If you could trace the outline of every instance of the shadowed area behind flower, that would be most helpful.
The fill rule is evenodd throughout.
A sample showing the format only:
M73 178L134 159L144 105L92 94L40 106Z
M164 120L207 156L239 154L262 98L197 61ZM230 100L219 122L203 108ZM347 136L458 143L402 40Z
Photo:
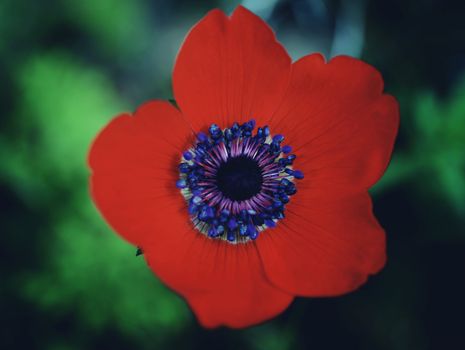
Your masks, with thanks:
M304 349L308 348L385 349L432 349L457 343L463 307L464 285L457 281L463 272L465 193L465 63L463 41L456 32L448 33L435 14L445 12L444 22L454 22L461 8L445 10L439 5L415 6L415 2L391 1L388 8L381 4L359 4L347 10L336 1L266 1L257 5L293 57L316 50L326 52L349 50L352 55L361 51L362 57L380 69L386 79L386 91L398 97L401 108L401 130L393 159L383 179L372 189L375 211L388 235L388 263L384 271L357 292L340 298L297 300L286 313L269 323L241 331L217 330L211 333L200 329L184 301L161 284L148 269L142 257L135 257L135 248L118 238L99 216L89 198L87 183L89 170L84 166L89 144L98 131L117 113L132 110L143 101L154 98L172 98L170 83L173 59L185 33L212 6L230 10L239 2L210 1L196 8L184 1L163 2L135 1L130 2L92 1L69 2L56 0L41 6L8 0L0 2L0 31L8 40L0 40L0 137L1 249L2 265L0 347L59 349L142 348ZM435 42L417 38L425 27L433 33L425 38L440 38Z

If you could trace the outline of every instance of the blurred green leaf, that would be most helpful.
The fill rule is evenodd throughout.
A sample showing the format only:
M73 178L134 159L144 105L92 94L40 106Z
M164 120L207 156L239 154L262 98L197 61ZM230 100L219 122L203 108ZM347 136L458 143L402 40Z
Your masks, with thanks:
M465 77L456 87L450 97L443 102L430 93L425 93L419 96L416 102L414 117L418 132L416 146L414 150L414 157L418 159L424 158L428 159L429 166L426 170L429 176L423 179L423 183L428 181L428 188L443 196L447 200L460 212L465 212Z
M43 252L45 269L33 273L25 278L23 294L47 310L78 313L80 321L95 329L111 325L119 327L125 333L139 337L149 333L152 338L160 338L183 327L189 315L186 305L178 296L163 286L149 270L142 257L135 257L135 248L125 242L105 226L104 221L97 213L88 194L86 156L92 140L111 117L123 111L126 104L119 98L109 80L102 74L75 61L72 57L57 53L32 58L18 74L18 80L22 93L21 97L22 131L17 137L0 139L9 155L2 167L6 170L10 180L18 190L25 183L35 185L35 190L18 191L36 198L35 203L50 210L50 226L39 230L42 240L46 241L49 252Z
M70 14L70 19L89 34L107 54L115 54L115 60L119 59L121 55L141 53L144 48L153 40L153 37L147 37L152 32L149 27L150 19L148 15L150 9L146 8L148 3L138 0L129 1L119 0L101 0L97 1L87 0L76 1L62 0L63 8Z
M22 115L23 128L28 134L24 136L29 139L31 147L30 151L37 161L37 166L50 168L42 170L47 172L51 170L54 175L69 178L77 174L81 176L87 172L85 165L87 151L92 140L103 126L110 118L123 111L127 105L115 92L109 81L99 72L82 66L69 57L58 53L39 56L27 62L19 74L19 81L22 93Z
M25 286L25 294L40 303L42 307L58 310L63 313L77 311L83 321L93 328L100 328L114 323L124 332L130 335L140 336L144 333L152 333L154 337L164 337L160 332L162 328L164 333L177 331L188 319L187 307L178 296L166 289L150 272L142 257L136 258L134 254L134 248L105 228L95 213L84 217L77 215L61 220L54 225L52 235L55 239L50 242L50 269L38 275L30 276Z
M293 349L295 346L295 337L294 330L288 327L284 328L278 328L275 324L268 322L268 323L248 329L245 334L251 349L260 350L284 350Z
M408 153L394 155L393 159L384 176L372 190L375 194L408 178L417 176L419 184L425 189L449 201L459 213L465 213L465 76L455 88L447 100L440 100L431 92L419 93L413 105L413 116L414 126L410 136L414 141Z

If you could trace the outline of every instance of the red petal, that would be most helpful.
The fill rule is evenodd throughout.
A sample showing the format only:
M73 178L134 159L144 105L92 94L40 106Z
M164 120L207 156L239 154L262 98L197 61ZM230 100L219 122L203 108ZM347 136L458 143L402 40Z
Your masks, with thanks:
M306 296L329 296L342 294L353 290L365 282L369 274L375 273L385 265L385 235L372 213L371 202L368 194L350 195L335 199L327 196L325 189L304 194L299 191L286 211L286 219L279 223L277 228L263 234L256 242L268 277L274 284L291 293Z
M180 235L172 231L172 236L155 243L145 248L145 255L149 264L156 274L167 284L185 297L203 326L210 328L224 325L235 328L246 327L263 321L273 317L283 311L292 300L293 296L278 289L270 284L266 278L263 269L255 244L242 244L234 245L221 241L209 239L195 231L191 232L185 231Z
M178 176L177 165L183 150L188 146L191 132L178 110L166 102L154 101L144 104L136 112L134 117L127 114L115 118L103 129L94 142L89 152L89 164L92 169L91 181L91 194L97 206L110 225L121 235L131 243L141 246L156 237L160 231L168 227L171 220L186 220L185 203L175 186Z
M266 121L276 108L284 95L289 80L291 61L285 50L277 41L271 29L258 17L240 5L229 19L224 13L218 10L211 11L197 24L192 29L186 38L177 58L173 74L173 82L175 98L181 109L189 118L196 130L203 128L215 122L224 128L235 121L241 122L253 118L259 121Z
M336 57L326 64L322 55L317 54L303 57L293 65L290 87L282 104L272 118L273 129L283 133L298 155L296 166L305 172L306 182L316 186L320 181L346 187L350 191L369 188L378 180L385 170L390 159L399 121L398 104L392 96L382 94L383 82L379 72L369 65L356 59L345 56Z
M166 102L152 102L140 107L135 116L123 115L115 118L99 135L92 146L89 156L89 163L93 172L91 177L92 195L97 206L113 228L130 242L141 247L152 269L166 284L184 296L192 306L200 321L207 327L214 327L223 324L232 327L241 327L260 322L274 316L284 310L292 300L292 296L275 288L266 280L256 247L252 245L233 246L224 242L209 240L194 229L188 215L185 202L174 185L178 177L177 165L182 151L186 149L191 133L178 111Z
M378 272L385 263L385 239L384 232L373 216L370 198L366 190L376 182L384 171L389 161L399 121L397 102L390 96L382 94L383 84L380 74L372 67L358 60L348 57L338 57L326 63L320 54L305 57L294 64L289 89L279 109L273 116L271 122L273 129L283 133L298 155L294 167L303 170L306 178L298 183L298 191L286 210L286 219L279 223L277 229L261 236L257 243L269 279L278 286L292 293L310 296L323 296L336 295L351 291L364 283L368 275Z

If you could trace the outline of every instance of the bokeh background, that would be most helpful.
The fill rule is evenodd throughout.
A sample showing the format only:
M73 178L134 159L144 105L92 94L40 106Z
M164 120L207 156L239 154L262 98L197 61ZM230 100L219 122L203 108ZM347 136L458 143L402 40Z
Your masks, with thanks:
M0 272L0 349L237 349L276 350L287 349L464 349L465 194L465 2L418 0L369 1L277 0L246 0L241 2L269 22L294 59L316 50L330 57L342 53L362 58L382 71L387 92L397 96L401 107L401 127L392 162L382 181L372 190L376 214L388 233L388 261L386 268L357 291L339 298L297 299L286 312L270 322L244 330L203 330L182 299L166 288L149 272L142 257L135 257L135 249L112 233L95 209L88 195L86 155L91 139L117 112L134 110L141 102L154 98L172 99L171 74L175 55L188 29L211 8L218 7L230 13L241 1L49 0L0 0Z

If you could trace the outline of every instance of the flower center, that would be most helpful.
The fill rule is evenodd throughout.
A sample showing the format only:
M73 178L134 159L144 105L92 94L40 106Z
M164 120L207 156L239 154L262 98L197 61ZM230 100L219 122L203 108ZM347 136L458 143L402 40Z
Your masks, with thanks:
M230 158L225 162L220 165L216 175L216 179L218 188L226 198L236 201L240 201L252 198L260 192L262 186L263 180L262 172L260 167L256 161L246 156L238 156L240 157Z
M229 128L222 130L215 124L210 125L209 134L197 133L197 140L189 150L185 151L179 165L180 177L176 184L188 203L188 212L195 227L202 233L211 238L219 238L232 243L245 242L256 239L261 231L275 227L278 221L284 218L285 206L297 191L294 180L303 178L303 172L291 168L296 156L290 153L292 149L287 145L282 146L283 135L278 134L271 137L268 126L259 127L254 135L255 121L252 120L241 125L235 123Z

